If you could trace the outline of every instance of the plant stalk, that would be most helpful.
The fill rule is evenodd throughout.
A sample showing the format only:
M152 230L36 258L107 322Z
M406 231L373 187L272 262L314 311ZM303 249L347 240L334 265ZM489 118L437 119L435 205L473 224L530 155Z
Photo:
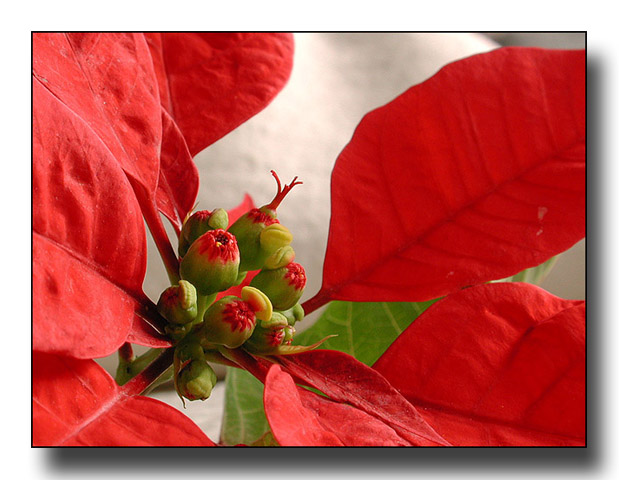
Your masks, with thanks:
M127 396L138 395L146 391L160 376L164 374L173 363L174 353L174 347L166 349L142 371L121 387L121 391Z

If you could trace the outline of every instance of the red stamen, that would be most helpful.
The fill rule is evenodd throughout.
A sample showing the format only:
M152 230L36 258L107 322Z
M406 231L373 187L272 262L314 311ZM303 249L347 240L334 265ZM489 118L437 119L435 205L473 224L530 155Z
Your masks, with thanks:
M231 325L232 331L240 330L241 331L250 329L254 326L256 321L254 312L246 302L240 300L236 301L233 301L227 304L223 312L223 320Z
M263 212L259 208L254 208L247 213L248 218L252 220L253 223L262 223L266 226L276 223L280 221Z
M271 173L274 177L277 183L277 191L276 195L273 199L270 204L266 205L266 207L272 210L276 210L280 203L295 185L303 184L299 181L298 183L296 175L289 185L285 185L283 189L281 187L281 183L279 178L275 171L271 169Z
M287 265L287 272L284 277L288 279L289 285L294 286L296 290L300 290L304 288L306 284L306 276L305 271L303 266L295 262L291 262L291 263Z
M284 337L284 332L283 328L279 329L274 329L269 332L266 336L267 340L267 344L272 347L276 347L282 344Z
M238 245L235 237L231 234L222 229L208 231L195 242L199 244L199 252L201 255L208 254L209 260L213 261L219 259L224 262L235 261L239 255Z
M204 221L208 220L211 214L211 212L207 210L202 210L194 213L196 219Z

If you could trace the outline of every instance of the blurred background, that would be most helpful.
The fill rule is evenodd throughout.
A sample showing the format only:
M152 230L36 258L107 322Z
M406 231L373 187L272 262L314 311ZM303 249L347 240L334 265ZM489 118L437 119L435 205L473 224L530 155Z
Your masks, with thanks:
M306 268L308 282L302 301L310 298L320 289L330 214L330 174L337 156L350 139L355 128L365 113L385 104L413 85L424 81L447 63L474 54L509 45L578 49L585 47L585 35L581 33L496 33L295 33L295 60L290 82L267 108L197 156L195 160L200 172L201 185L198 197L198 209L234 208L248 192L258 206L268 203L275 193L276 185L269 171L274 168L285 183L297 175L304 184L295 188L278 210L278 217L294 234L293 246L297 255L296 260ZM542 286L552 293L563 298L585 299L585 242L582 241L563 254ZM223 382L220 382L207 402L188 402L187 414L214 440L218 439L223 405ZM151 240L149 247L150 255L144 290L154 302L168 285L165 271ZM171 389L160 388L152 395L182 410L180 401ZM321 313L317 311L299 324L299 331L310 325ZM115 357L101 362L112 372L115 367ZM224 369L217 373L223 377Z

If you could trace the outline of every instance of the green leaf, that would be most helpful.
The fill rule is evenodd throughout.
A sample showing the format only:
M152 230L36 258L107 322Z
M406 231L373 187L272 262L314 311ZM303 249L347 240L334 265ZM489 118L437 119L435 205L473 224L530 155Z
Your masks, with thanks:
M426 309L436 300L415 303L403 302L353 302L335 301L330 303L324 313L314 325L295 337L294 344L305 344L312 343L323 338L328 335L336 334L338 336L327 339L320 348L337 350L350 354L363 363L371 366L403 331Z
M242 444L249 445L259 440L264 434L270 430L264 411L262 399L263 395L263 384L247 372L236 368L228 367L226 375L226 387L224 413L220 440L225 445L233 445Z

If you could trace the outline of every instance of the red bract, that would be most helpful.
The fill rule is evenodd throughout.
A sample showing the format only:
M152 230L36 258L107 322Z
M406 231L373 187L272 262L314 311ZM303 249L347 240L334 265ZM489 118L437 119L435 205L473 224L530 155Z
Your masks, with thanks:
M455 445L584 445L586 429L585 416L585 302L560 299L533 285L504 283L473 287L451 295L428 308L392 345L374 365L375 369L416 406L425 418L442 436Z
M115 351L124 341L130 329L135 311L147 300L141 290L146 267L146 239L139 205L128 180L115 158L88 126L35 79L33 86L33 100L36 106L33 113L33 345L36 350L64 353L83 358L102 356Z
M377 372L348 355L341 352L326 350L316 350L278 358L277 362L281 364L285 371L295 377L301 382L318 389L330 397L333 401L348 404L360 410L383 424L382 431L386 432L386 438L375 438L376 443L392 441L394 431L408 445L432 446L449 445L444 439L436 433L411 404ZM265 405L268 419L270 413ZM272 426L276 439L278 434Z
M279 366L273 365L267 374L264 393L264 402L266 414L273 433L279 444L283 446L404 446L411 445L402 438L389 426L372 416L347 404L334 402L295 385L291 375L281 371Z
M179 235L182 222L189 211L193 208L199 187L199 179L196 165L193 161L181 132L176 124L166 111L162 111L162 123L163 135L161 149L159 183L157 193L157 204L159 209L172 223L176 230L177 235Z
M146 33L146 37L151 51L159 85L162 107L174 118L186 140L193 156L263 109L283 87L287 81L292 67L293 43L291 34L219 33Z
M119 388L111 377L92 360L80 360L39 353L33 355L33 368L36 374L33 384L33 445L40 446L60 445L73 446L208 446L214 445L192 421L177 410L152 398L131 395L140 392L129 392L130 385Z
M570 247L585 235L585 56L583 51L553 51L537 49L506 48L458 61L443 68L435 76L367 115L338 159L332 175L332 215L321 291L304 305L309 312L332 299L360 301L419 301L432 299L466 286L503 278L540 263Z

